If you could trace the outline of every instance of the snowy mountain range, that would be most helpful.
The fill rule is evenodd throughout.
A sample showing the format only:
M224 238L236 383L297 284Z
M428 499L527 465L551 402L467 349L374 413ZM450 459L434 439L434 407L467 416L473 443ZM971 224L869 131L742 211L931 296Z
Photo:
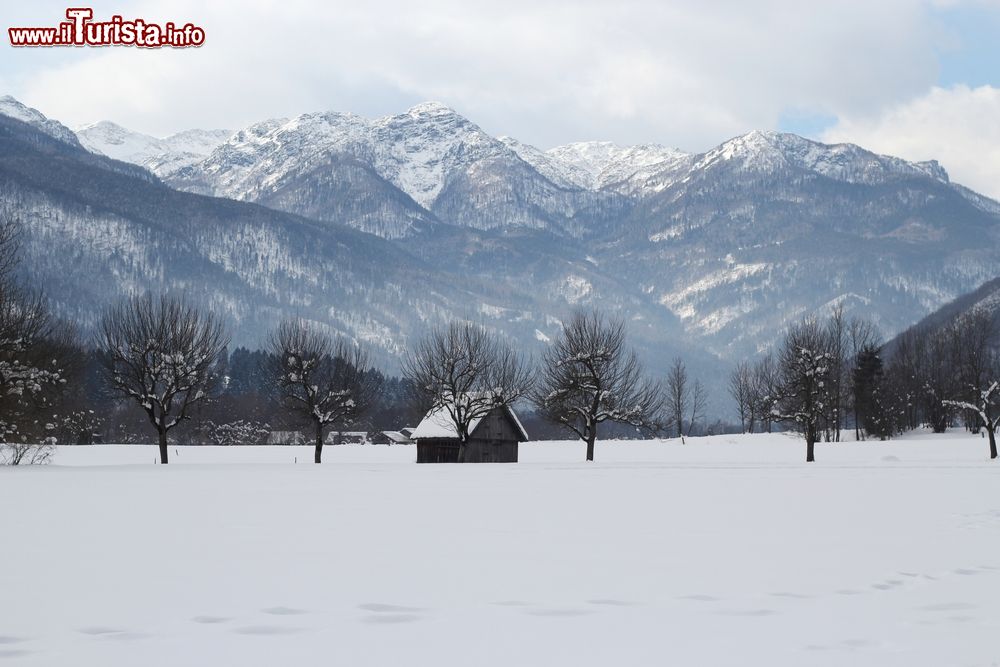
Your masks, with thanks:
M31 224L36 269L64 310L86 322L90 309L121 293L154 287L198 291L232 317L238 341L254 344L264 327L282 314L298 313L377 346L391 363L415 331L449 316L478 318L536 350L558 330L558 319L575 305L599 305L628 317L639 347L656 365L681 352L705 369L723 368L734 358L764 349L792 319L840 303L876 318L887 336L997 275L994 253L1000 230L1000 204L951 182L942 166L878 155L853 145L826 145L789 134L754 131L696 155L653 144L625 147L605 142L575 143L543 151L509 137L496 138L443 104L424 103L397 115L374 119L336 111L263 121L233 132L192 132L158 140L102 122L76 133L6 97L0 103L8 149L24 159L7 162L2 206ZM44 169L56 151L61 157L61 183ZM63 148L43 147L31 132L46 134Z
M167 176L182 168L203 160L232 134L226 130L189 130L161 139L129 130L109 121L103 121L78 128L75 133L81 145L92 152L145 167L160 176Z

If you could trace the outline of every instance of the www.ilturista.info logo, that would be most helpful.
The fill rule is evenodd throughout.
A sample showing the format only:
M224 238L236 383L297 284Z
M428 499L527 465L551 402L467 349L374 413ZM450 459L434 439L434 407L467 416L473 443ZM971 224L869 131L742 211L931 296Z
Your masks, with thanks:
M140 19L126 20L117 14L107 21L93 21L93 10L89 8L67 8L66 13L67 20L54 27L9 27L8 31L11 45L17 47L92 46L132 46L148 48L170 47L175 48L198 47L205 43L205 29L189 23L179 25L173 22L159 24Z

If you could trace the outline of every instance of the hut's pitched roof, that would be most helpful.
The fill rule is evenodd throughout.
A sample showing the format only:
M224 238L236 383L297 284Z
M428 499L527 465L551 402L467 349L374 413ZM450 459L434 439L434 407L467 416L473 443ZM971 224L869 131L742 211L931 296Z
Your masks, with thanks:
M414 440L425 438L457 438L458 434L455 425L451 419L445 406L430 410L410 436ZM525 442L529 439L527 434L516 414L510 406L502 406L511 419ZM477 418L470 421L469 434L473 433L483 418Z

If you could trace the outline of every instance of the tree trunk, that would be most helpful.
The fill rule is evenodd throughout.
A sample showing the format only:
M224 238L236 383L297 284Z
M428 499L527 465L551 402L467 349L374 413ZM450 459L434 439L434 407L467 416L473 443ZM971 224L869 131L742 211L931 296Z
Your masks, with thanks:
M467 446L466 441L462 440L459 445L459 448L457 456L457 462L461 463L464 462L467 454Z
M315 445L314 464L320 464L322 459L323 439L323 428L321 423L317 422L316 424L315 441Z
M594 451L595 447L596 433L591 432L588 436L587 441L586 439L587 445L586 459L588 462L594 460Z
M995 428L987 428L989 438L990 452L990 456L991 460L998 458L997 446L995 436Z
M168 464L168 452L167 433L166 429L160 428L158 431L159 451L161 464Z
M814 462L814 447L816 438L815 427L811 426L807 426L806 431L806 462Z

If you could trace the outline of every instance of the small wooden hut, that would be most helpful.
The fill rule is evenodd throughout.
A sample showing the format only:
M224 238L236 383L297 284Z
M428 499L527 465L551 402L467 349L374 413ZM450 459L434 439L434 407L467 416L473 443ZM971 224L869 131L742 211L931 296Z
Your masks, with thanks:
M513 410L508 405L495 408L486 415L470 424L469 439L466 445L465 462L518 462L518 444L528 440L528 436ZM417 443L417 463L437 463L458 462L459 440L456 429L445 408L439 408L428 413L414 431L411 438Z
M405 435L398 431L382 431L369 435L369 444L400 445L411 445L414 443Z

